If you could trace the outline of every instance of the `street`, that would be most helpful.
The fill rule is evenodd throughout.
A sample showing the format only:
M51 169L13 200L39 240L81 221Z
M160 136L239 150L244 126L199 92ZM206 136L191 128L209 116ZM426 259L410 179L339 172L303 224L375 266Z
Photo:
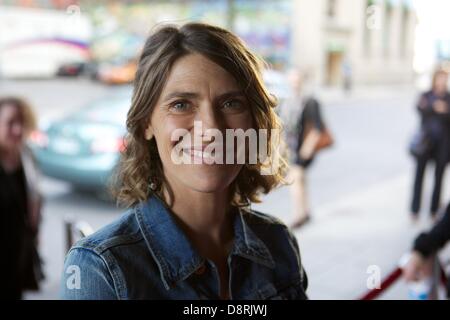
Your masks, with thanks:
M410 249L412 241L418 232L429 226L428 213L432 173L430 170L424 190L422 220L414 227L409 220L409 206L414 163L407 151L409 141L419 121L414 106L418 93L412 88L357 88L352 96L330 93L325 90L318 95L323 103L323 116L337 143L331 148L318 155L308 174L312 211L312 222L294 233L299 242L303 263L308 274L309 282L308 294L311 299L355 299L367 290L368 267L375 266L379 267L382 278L395 267L401 255ZM117 218L123 210L97 199L94 195L75 192L65 183L45 178L42 183L45 199L40 244L41 253L45 263L46 280L40 293L27 293L26 299L56 299L65 251L64 219L71 218L88 222L95 230ZM118 88L101 85L87 80L56 79L43 81L25 80L18 81L0 80L0 96L16 94L28 98L41 121L52 121L72 112L84 104ZM274 215L286 222L290 222L291 202L288 187L283 187L264 197L263 203L252 206L257 210ZM402 281L380 298L386 299L407 299L407 286ZM443 188L443 203L450 201L448 173Z

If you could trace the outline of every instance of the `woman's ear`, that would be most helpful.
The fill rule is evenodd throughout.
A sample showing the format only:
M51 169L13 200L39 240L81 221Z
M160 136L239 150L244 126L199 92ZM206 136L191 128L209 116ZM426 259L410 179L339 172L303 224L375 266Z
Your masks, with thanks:
M152 127L151 126L150 124L145 131L145 139L147 140L151 140L153 137L154 136Z

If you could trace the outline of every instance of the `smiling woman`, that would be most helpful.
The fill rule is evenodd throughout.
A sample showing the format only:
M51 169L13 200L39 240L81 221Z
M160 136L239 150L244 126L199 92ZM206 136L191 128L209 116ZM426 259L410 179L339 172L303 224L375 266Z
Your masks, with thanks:
M273 129L281 129L274 108L277 103L264 87L260 76L264 63L248 50L238 37L223 29L206 24L192 23L180 27L164 26L155 31L148 39L141 55L135 81L132 103L127 120L128 137L113 188L118 201L130 208L120 219L75 245L66 258L64 275L61 288L64 299L305 299L307 283L296 239L280 221L270 216L251 210L250 203L259 201L258 195L268 192L284 182L286 163L282 158L273 161L276 154L271 133ZM258 158L256 163L207 163L207 143L216 142L208 133L208 129L223 132L229 131L268 130L267 138L270 142L266 159ZM175 163L171 157L172 151L180 145L184 155L197 161L192 164ZM173 139L173 133L181 129L189 139ZM275 164L271 175L262 174L263 167ZM236 148L229 148L227 139L223 157ZM72 274L74 264L80 268L78 274ZM202 128L196 131L198 122Z

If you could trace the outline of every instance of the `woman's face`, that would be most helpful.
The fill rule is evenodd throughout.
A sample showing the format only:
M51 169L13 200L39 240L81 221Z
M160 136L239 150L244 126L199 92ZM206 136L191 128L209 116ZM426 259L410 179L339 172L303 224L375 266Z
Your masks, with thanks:
M13 105L8 104L0 107L0 148L10 151L16 149L20 148L23 140L24 132L23 120L19 108Z
M215 129L221 132L225 141L225 129L250 129L253 125L251 110L245 97L232 75L218 65L200 54L188 54L177 60L172 67L166 83L151 115L149 129L150 135L154 135L163 167L165 177L175 192L184 188L206 193L225 191L237 176L243 164L211 163L207 158L212 155L205 152L205 147L212 142L221 143L206 135L208 129ZM184 160L189 159L191 163L178 163L174 160L172 151L177 147ZM184 133L182 139L174 139L173 134L175 130ZM222 160L226 158L226 141L223 147L224 153ZM193 130L195 121L197 128Z
M443 73L439 73L436 77L435 84L435 91L437 91L439 93L443 93L447 91L448 79L448 78L447 74Z

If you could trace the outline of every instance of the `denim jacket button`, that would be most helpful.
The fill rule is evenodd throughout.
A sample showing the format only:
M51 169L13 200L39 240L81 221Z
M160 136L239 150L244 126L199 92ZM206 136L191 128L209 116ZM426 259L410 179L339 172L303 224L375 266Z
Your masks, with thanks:
M195 272L196 275L202 275L206 272L206 268L205 264L202 264Z

